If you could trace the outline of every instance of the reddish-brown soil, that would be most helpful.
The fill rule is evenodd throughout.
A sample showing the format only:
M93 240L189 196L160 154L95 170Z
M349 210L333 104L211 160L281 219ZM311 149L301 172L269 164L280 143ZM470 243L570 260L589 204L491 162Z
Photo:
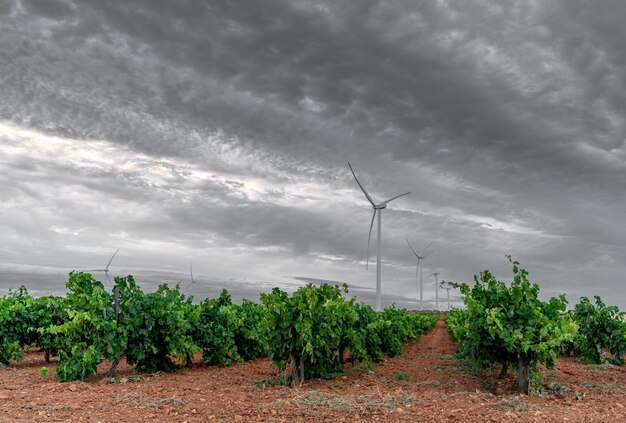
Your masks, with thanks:
M235 365L229 368L207 367L201 364L172 374L139 375L122 363L115 384L102 377L109 365L103 364L99 369L100 376L91 382L60 383L54 376L54 364L48 366L51 374L43 378L39 372L44 363L42 353L29 353L23 362L0 370L0 421L78 421L103 422L171 421L182 422L227 421L258 422L327 421L374 421L389 422L418 421L441 422L529 421L610 422L626 421L626 369L612 366L585 366L573 358L560 358L555 370L543 370L542 386L548 391L544 396L519 396L515 394L515 376L498 381L499 368L483 372L473 371L452 356L457 349L440 320L434 330L417 341L407 344L404 355L385 360L372 372L364 366L348 367L345 375L337 379L307 381L297 388L276 386L277 376L269 360L261 360Z

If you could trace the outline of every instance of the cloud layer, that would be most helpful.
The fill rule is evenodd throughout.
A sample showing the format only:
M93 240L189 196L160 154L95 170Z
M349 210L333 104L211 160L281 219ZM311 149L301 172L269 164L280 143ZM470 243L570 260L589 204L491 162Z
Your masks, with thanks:
M54 281L59 271L100 266L120 247L116 263L120 272L167 277L178 271L182 280L191 260L200 278L216 283L287 284L286 275L345 281L361 287L374 286L375 271L363 269L371 209L345 166L348 159L373 197L380 200L410 190L414 194L394 201L383 214L383 275L387 294L415 298L415 262L403 238L408 235L418 249L433 241L439 252L425 261L425 276L438 270L444 279L467 280L486 267L505 279L511 273L503 254L513 254L543 286L547 296L566 291L574 304L579 296L599 294L623 308L624 245L626 105L625 3L615 0L592 5L582 1L532 2L503 1L457 2L350 2L268 1L254 3L141 1L133 2L2 0L0 4L0 174L6 182L0 189L0 280L46 274ZM424 298L435 297L432 279ZM31 276L39 290L44 282Z

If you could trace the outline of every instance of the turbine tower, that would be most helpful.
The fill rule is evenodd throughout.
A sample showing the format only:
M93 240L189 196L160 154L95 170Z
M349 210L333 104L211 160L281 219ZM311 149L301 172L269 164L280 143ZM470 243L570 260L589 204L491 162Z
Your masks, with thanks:
M381 221L382 211L386 207L388 203L400 197L410 194L411 192L404 193L377 204L367 192L357 178L353 169L348 160L348 165L357 183L372 206L374 211L373 212L372 218L369 231L367 249L367 255L366 268L368 268L369 262L369 249L372 229L376 215L378 212L377 231L377 262L376 285L376 311L381 311L381 270L382 266L381 261L381 229L382 225Z
M450 283L442 280L441 284L440 282L440 287L447 290L447 296L448 310L450 310L450 291L452 288L450 285Z
M438 304L439 300L438 295L439 285L438 278L439 272L435 272L430 275L435 277L435 284L436 302L436 308L435 308L438 312Z
M106 281L107 281L110 286L111 282L110 279L108 275L109 268L114 258L120 249L118 248L113 255L109 261L104 269L98 269L86 270L86 272L104 272Z
M428 248L432 245L432 242L430 243L423 249L421 254L419 254L414 250L409 241L408 236L404 238L417 259L416 278L416 284L417 282L418 271L419 273L419 292L420 306L420 310L423 310L423 263L420 268L420 262L426 258L425 253Z

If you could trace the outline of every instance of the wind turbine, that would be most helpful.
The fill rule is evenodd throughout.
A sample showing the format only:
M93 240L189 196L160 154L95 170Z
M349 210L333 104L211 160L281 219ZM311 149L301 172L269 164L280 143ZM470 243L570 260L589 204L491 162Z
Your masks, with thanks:
M441 273L437 272L435 272L430 275L435 277L435 283L436 301L436 308L435 308L438 312L438 300L439 302L438 293L439 288L438 275Z
M449 282L444 281L442 280L441 284L440 282L440 287L447 290L447 296L448 310L450 310L450 291L452 288Z
M382 211L386 207L388 203L400 197L410 194L411 192L404 193L377 204L367 192L359 181L348 160L349 167L357 183L372 206L374 210L370 226L368 238L366 268L368 268L369 262L369 250L372 228L377 213L378 213L377 232L377 262L376 285L376 311L381 311L381 267L382 269L381 260L381 229L382 225L381 221Z
M192 263L190 263L190 282L188 286L186 287L191 287L189 286L194 285L198 284L194 281L193 277L192 264Z
M88 272L104 272L106 281L110 284L111 283L110 279L108 275L109 268L114 258L119 250L119 248L118 248L113 255L107 264L107 266L103 269L99 269L85 270Z
M407 235L405 238L407 243L417 259L416 278L417 281L418 270L419 272L419 288L420 306L420 310L423 310L423 275L422 277L423 269L423 264L420 268L420 262L426 258L425 253L428 248L432 245L432 242L430 243L423 249L421 254L419 254L414 250L409 241Z

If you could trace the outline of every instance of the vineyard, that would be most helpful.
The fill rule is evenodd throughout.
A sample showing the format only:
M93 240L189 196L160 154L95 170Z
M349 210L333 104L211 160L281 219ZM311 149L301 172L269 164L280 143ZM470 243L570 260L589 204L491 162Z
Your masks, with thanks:
M466 284L454 284L464 294L466 309L454 311L446 316L446 323L453 338L459 342L460 349L458 355L476 367L483 368L496 364L501 366L501 377L505 377L510 366L518 370L518 393L529 395L532 381L540 382L541 376L537 365L542 364L548 369L553 369L560 355L577 355L585 363L624 365L623 355L626 350L626 323L616 306L607 307L598 296L594 305L584 296L572 312L565 313L567 301L564 295L545 301L538 300L539 286L528 281L528 272L508 256L512 265L514 277L510 286L498 280L488 271L482 272L480 278L476 277L473 288Z
M194 354L200 353L204 364L224 366L237 362L268 357L282 374L280 383L296 385L309 378L332 377L342 373L344 361L371 363L402 353L402 347L407 340L414 340L433 327L437 320L436 314L416 314L391 307L378 314L368 306L343 298L348 289L324 284L318 287L308 284L290 296L276 287L270 294L262 294L260 304L245 300L241 305L233 304L226 289L217 299L208 299L196 305L182 294L178 286L172 289L163 283L154 293L144 293L131 276L125 278L117 277L112 293L107 293L102 284L87 273L71 273L67 285L67 297L31 297L24 286L0 299L0 363L7 365L11 360L20 361L27 350L33 346L44 352L46 363L53 357L57 357L56 376L63 381L84 380L94 377L98 365L105 360L112 364L105 374L113 378L122 358L139 372L148 373L177 370L180 362L190 367Z
M0 421L76 418L80 406L92 409L77 420L110 421L135 421L143 419L178 421L300 421L321 420L438 421L495 421L500 420L541 421L617 421L626 418L626 372L623 355L626 349L626 320L615 306L606 306L600 298L582 298L569 312L565 295L541 301L539 284L530 282L527 271L509 258L514 273L511 284L499 280L488 271L481 272L473 284L451 283L463 293L465 308L442 314L409 312L392 307L379 312L348 297L347 287L308 284L290 295L277 288L260 296L260 302L233 303L228 292L196 304L178 288L161 285L154 293L144 293L131 276L116 279L111 293L88 273L70 273L65 297L34 297L23 287L0 298L0 415Z

